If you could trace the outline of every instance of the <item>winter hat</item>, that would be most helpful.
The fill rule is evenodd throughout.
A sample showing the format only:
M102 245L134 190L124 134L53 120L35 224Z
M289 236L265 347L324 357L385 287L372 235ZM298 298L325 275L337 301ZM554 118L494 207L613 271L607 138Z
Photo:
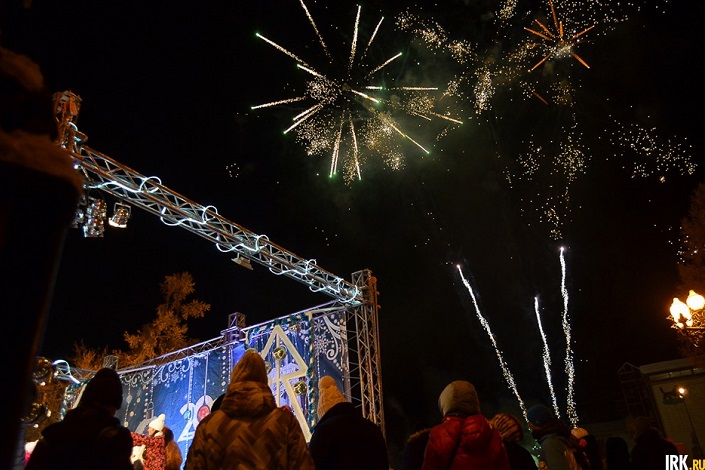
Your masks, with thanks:
M149 427L154 429L160 433L163 429L165 424L165 420L166 416L162 412L159 416L149 423Z
M241 358L232 370L231 377L231 384L250 381L268 384L268 380L266 366L263 359L260 354L255 351L247 351Z
M82 405L95 403L113 407L120 409L123 401L122 388L122 384L116 370L109 368L101 368L88 383L83 390L79 404Z
M324 376L319 381L318 386L319 390L318 408L317 412L319 421L323 417L328 410L337 404L347 401L339 390L335 381L331 376Z
M533 406L527 410L527 415L528 421L536 426L542 426L554 418L553 412L546 406L541 404L538 404Z
M467 381L459 380L447 385L440 395L438 401L439 409L443 417L451 413L455 413L461 415L466 416L480 413L480 409L479 400L474 385Z
M523 430L518 419L512 415L507 413L499 413L490 420L490 424L499 432L503 440L509 442L519 442L523 440Z

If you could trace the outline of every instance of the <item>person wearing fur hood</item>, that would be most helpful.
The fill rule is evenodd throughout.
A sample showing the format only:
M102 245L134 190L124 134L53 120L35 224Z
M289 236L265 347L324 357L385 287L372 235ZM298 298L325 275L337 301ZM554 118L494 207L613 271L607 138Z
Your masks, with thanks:
M219 409L207 415L197 426L194 437L187 454L184 470L222 470L246 468L268 470L314 470L314 464L308 449L303 431L294 414L286 408L277 406L269 385L265 363L258 352L247 351L232 370L229 386Z
M490 425L488 421L480 412L479 400L474 385L461 379L448 384L439 396L438 405L443 417L442 422L431 429L426 447L423 466L423 470L436 470L447 469L456 470L472 468L487 470L510 470L508 459L500 433Z

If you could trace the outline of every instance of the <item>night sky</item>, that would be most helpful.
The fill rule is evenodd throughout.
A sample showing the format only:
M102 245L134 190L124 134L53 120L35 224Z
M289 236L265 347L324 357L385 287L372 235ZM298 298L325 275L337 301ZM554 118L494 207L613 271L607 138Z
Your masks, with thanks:
M309 156L293 133L282 134L305 104L250 110L251 106L302 94L307 76L291 59L255 36L257 31L314 65L328 63L301 5L297 0L266 0L242 6L240 2L159 5L148 2L67 1L10 5L1 19L0 45L35 60L50 91L71 90L83 99L77 126L88 136L87 145L199 204L215 206L224 217L348 280L353 272L368 268L378 278L383 389L388 435L396 443L416 427L438 421L436 398L447 382L466 378L477 386L485 415L518 407L456 267L468 278L525 403L549 402L533 299L539 297L543 325L553 357L553 375L561 406L565 410L560 247L564 247L575 370L576 405L582 423L620 419L618 369L625 361L637 365L678 358L675 334L666 318L672 297L679 296L677 270L678 229L692 189L701 180L703 141L700 116L702 35L703 2L646 2L625 8L625 21L613 24L598 21L575 51L590 65L589 70L572 57L552 59L538 69L498 85L489 110L475 113L471 92L448 108L465 122L439 137L438 121L422 124L402 114L399 121L430 153L403 142L405 167L395 172L372 157L362 169L362 179L347 186L341 177L328 178L329 156ZM187 271L195 277L196 297L213 305L206 319L192 320L190 333L201 340L217 337L233 311L244 313L250 326L331 300L292 279L276 276L256 264L252 272L237 265L207 241L186 230L166 226L150 214L135 208L127 230L107 228L104 238L87 239L77 229L68 232L41 354L55 359L68 357L77 340L95 348L125 348L121 335L152 319L161 300L159 285L166 275ZM400 51L405 55L380 74L390 83L422 83L443 88L451 77L468 70L441 50L432 51L417 35L396 27L395 18L406 9L399 1L362 4L359 47L363 47L382 15L385 19L369 52L377 64ZM409 5L409 13L439 22L452 38L468 40L484 63L500 63L537 26L533 19L550 11L546 3L519 1L509 27L499 28L490 20L497 3L470 0ZM346 62L357 8L353 2L306 2L333 55ZM578 133L585 169L568 184L557 148ZM570 105L527 95L523 82L546 99L556 83L570 83ZM633 136L634 151L613 138L629 134L625 129L645 129L654 138L649 150ZM558 227L540 216L547 200L562 218ZM529 178L517 178L518 171L536 159L540 168ZM692 174L682 171L687 161L696 168ZM663 163L668 150L678 158ZM645 169L635 177L635 164Z

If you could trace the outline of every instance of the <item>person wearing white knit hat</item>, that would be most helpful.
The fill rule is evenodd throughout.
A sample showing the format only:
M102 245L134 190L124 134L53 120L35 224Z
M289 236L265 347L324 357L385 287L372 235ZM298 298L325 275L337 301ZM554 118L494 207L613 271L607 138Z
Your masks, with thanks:
M133 446L145 446L143 453L143 462L145 470L164 470L166 461L166 445L165 436L162 431L165 426L166 415L163 413L154 418L148 425L147 430L147 435L132 432Z
M149 435L151 436L164 435L162 433L165 423L166 415L163 413L149 423L148 428Z
M360 411L344 397L333 378L329 376L325 376L320 379L318 386L318 421L313 431L309 446L317 470L386 470L390 467L385 439L380 427L362 415Z

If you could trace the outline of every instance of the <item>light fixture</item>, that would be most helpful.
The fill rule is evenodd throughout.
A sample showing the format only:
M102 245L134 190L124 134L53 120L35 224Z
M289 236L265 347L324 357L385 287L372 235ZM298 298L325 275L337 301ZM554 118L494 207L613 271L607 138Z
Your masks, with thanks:
M115 203L112 216L109 221L110 226L120 228L125 228L131 215L131 208L129 205L121 203Z
M254 270L253 269L252 265L249 259L241 257L242 256L238 255L236 257L231 260L235 262L235 263L250 270Z
M104 200L90 197L85 213L85 218L83 226L84 237L92 238L103 237L105 227L103 226L107 215L106 204Z
M40 402L35 402L30 405L29 410L27 414L23 419L24 423L33 427L36 428L51 415L51 412L45 404Z
M705 329L703 322L703 310L705 306L705 299L702 295L698 294L691 289L685 303L678 298L674 298L669 310L674 323L673 327L683 331L690 330L701 330Z
M70 227L73 228L78 228L83 226L85 218L84 210L83 207L85 207L87 203L85 194L82 194L75 210L73 219L71 220Z
M689 295L686 300L686 303L689 308L694 311L701 310L705 307L705 299L702 295L698 294L692 290L690 290Z
M45 386L49 382L50 382L53 376L53 366L52 362L48 359L44 357L37 357L35 365L32 374L33 379L35 383L41 386Z

